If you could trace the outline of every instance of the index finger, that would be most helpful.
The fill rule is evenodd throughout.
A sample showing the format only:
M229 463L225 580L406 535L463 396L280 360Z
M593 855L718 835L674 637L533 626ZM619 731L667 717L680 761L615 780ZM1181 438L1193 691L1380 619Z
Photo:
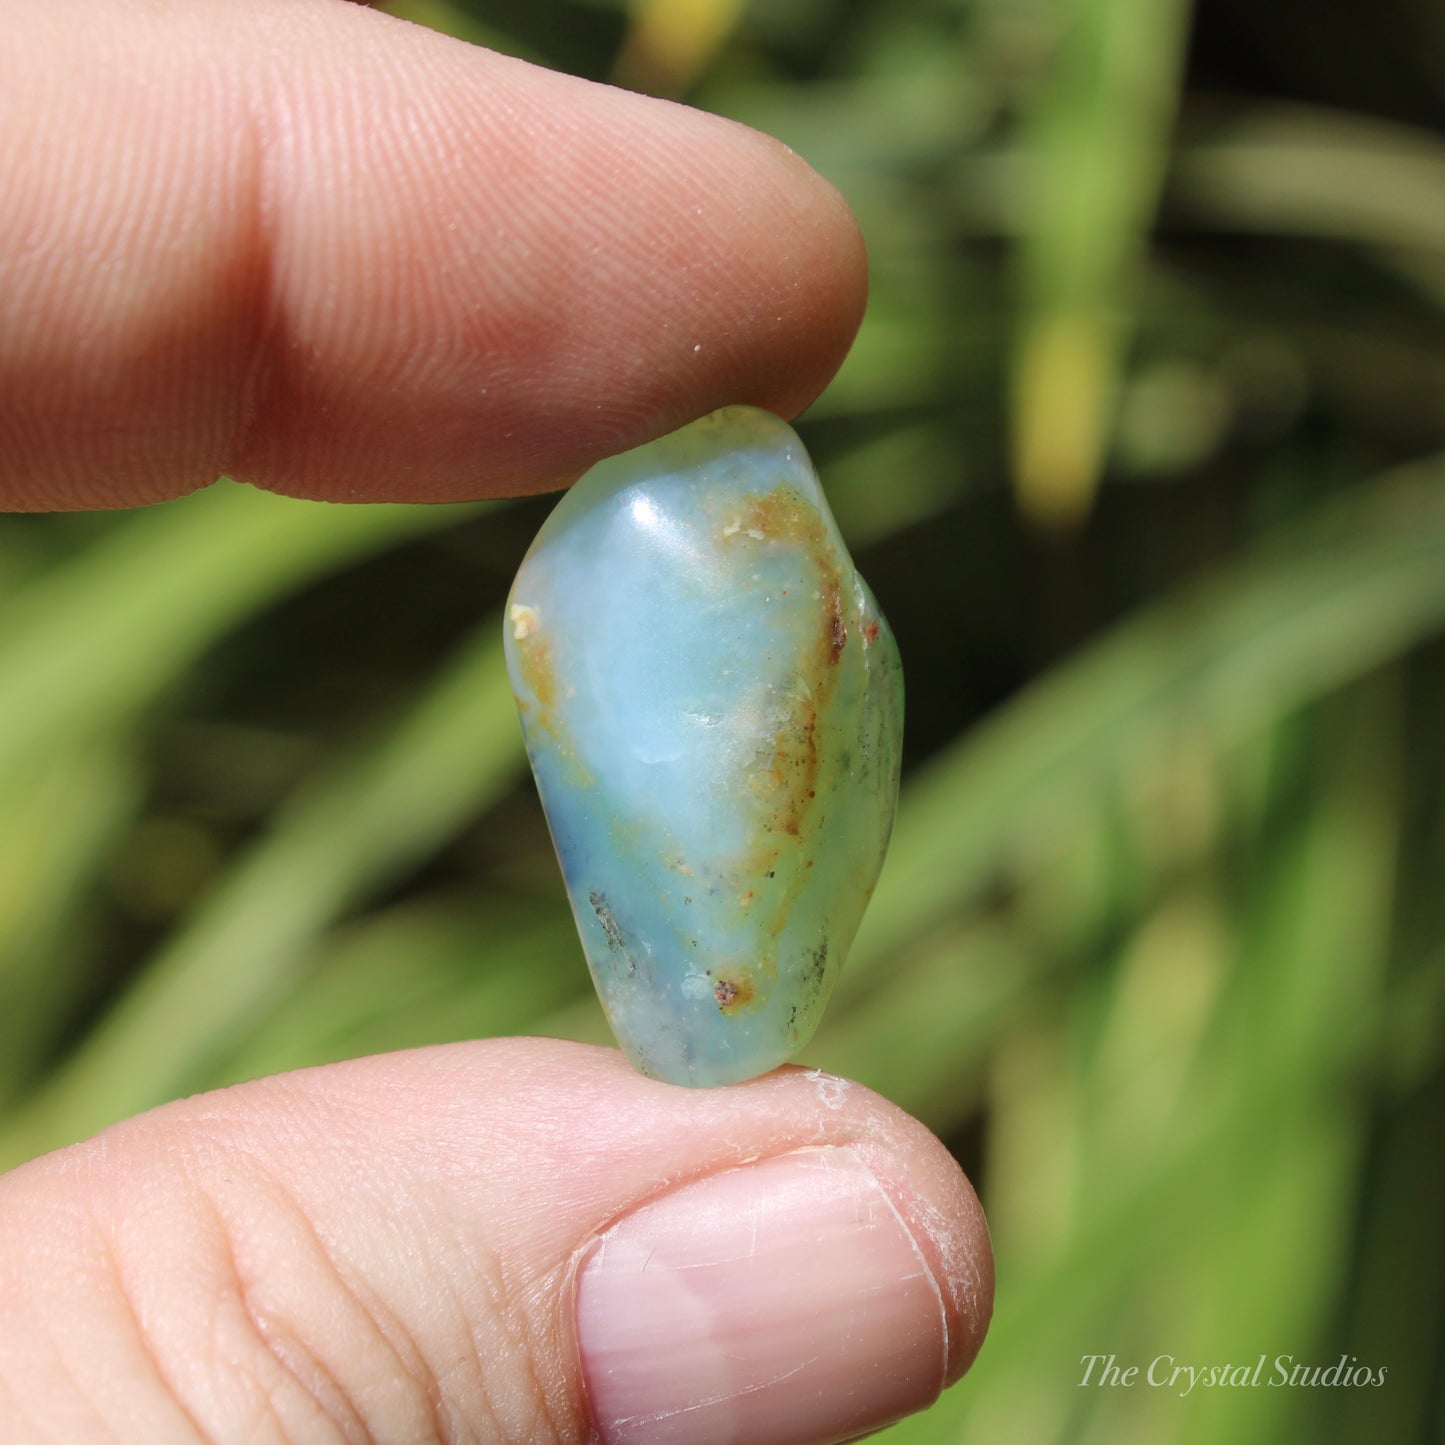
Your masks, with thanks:
M537 69L337 0L191 0L164 6L72 0L0 0L9 41L0 54L0 507L132 506L182 494L226 473L276 491L337 500L449 500L557 487L591 464L727 402L749 402L791 416L819 392L841 360L862 313L866 269L857 229L838 194L782 145L717 117Z

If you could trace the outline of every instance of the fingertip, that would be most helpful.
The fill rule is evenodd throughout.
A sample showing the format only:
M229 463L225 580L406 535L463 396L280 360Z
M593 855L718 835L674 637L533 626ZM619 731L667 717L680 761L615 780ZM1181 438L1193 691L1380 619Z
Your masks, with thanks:
M879 1181L913 1234L938 1286L947 1324L946 1386L957 1382L972 1364L986 1337L992 1315L995 1280L992 1247L985 1214L971 1181L940 1139L923 1123L864 1085L820 1070L788 1066L768 1077L802 1092L820 1118L845 1119L851 1147Z
M0 304L0 471L10 506L128 505L180 494L227 473L271 490L332 500L450 501L561 486L602 456L627 449L727 403L749 402L791 417L817 395L840 363L861 317L866 267L856 226L836 192L784 147L743 127L684 107L554 74L337 0L257 0L242 14L222 0L194 0L186 6L114 7L82 27L35 7L0 91L12 90L13 143L0 148L12 213L0 221L0 267L14 261Z
M755 395L731 399L766 408L789 421L817 398L842 363L861 325L868 297L868 256L861 227L841 192L793 149L766 133L726 118L708 117L728 134L735 149L739 191L756 193L760 214L758 229L768 240L763 250L762 305L752 320L763 347L753 360ZM782 314L767 315L767 308L782 296ZM772 177L771 191L758 186L760 176ZM785 339L789 325L797 334Z
M278 242L272 263L273 313L256 416L229 472L272 490L333 500L455 500L556 489L603 457L628 450L729 403L751 403L791 418L813 400L838 368L856 332L866 298L866 259L857 225L838 193L789 149L744 126L670 102L601 87L458 45L435 53L430 119L412 126L426 143L376 148L370 133L351 138L367 159L345 164L367 178L338 217L319 182L334 160L303 155L276 176L280 210L308 251ZM441 137L459 162L439 167L427 137ZM329 258L319 283L309 263L319 253ZM370 125L391 134L382 113Z
M858 1146L859 1155L879 1177L928 1261L938 1285L947 1322L947 1361L944 1385L954 1385L971 1367L986 1337L992 1315L995 1279L992 1249L984 1212L970 1181L942 1144L923 1127L910 1119L912 1139L901 1149L868 1144ZM926 1141L913 1131L927 1135Z
M924 1407L968 1369L982 1342L992 1307L993 1265L979 1203L955 1161L927 1129L866 1088L814 1070L791 1068L750 1083L702 1092L649 1084L686 1133L727 1109L734 1137L758 1147L758 1157L719 1161L621 1214L585 1252L578 1278L578 1341L592 1418L605 1443L733 1437L771 1443L852 1439Z

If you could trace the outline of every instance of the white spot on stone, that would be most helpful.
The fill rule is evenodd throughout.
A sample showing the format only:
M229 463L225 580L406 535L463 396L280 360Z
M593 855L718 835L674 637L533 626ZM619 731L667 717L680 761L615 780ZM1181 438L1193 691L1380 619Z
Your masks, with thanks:
M540 630L541 622L540 614L534 607L521 603L510 605L509 618L513 625L514 639L520 641Z
M722 531L722 537L729 537L742 534L756 540L765 540L765 534L762 530L755 528L749 528L744 532L740 518L733 518L725 526ZM755 575L753 580L758 581L759 577Z

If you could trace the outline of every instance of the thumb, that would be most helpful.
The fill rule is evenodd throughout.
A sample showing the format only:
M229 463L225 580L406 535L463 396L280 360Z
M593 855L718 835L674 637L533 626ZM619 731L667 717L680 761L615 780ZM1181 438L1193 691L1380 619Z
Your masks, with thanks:
M815 1072L789 1068L744 1085L696 1092L641 1079L612 1052L537 1039L446 1046L286 1075L169 1105L0 1179L0 1440L135 1441L528 1441L846 1441L925 1405L969 1365L987 1327L993 1265L977 1200L951 1158L923 1127L863 1088Z

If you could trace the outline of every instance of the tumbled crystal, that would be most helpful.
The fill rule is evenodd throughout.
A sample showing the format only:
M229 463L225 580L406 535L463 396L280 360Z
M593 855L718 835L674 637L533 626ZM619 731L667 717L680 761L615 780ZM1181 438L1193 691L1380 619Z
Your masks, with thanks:
M897 648L876 603L852 564L805 451L789 426L760 410L733 406L589 470L549 516L516 575L504 621L507 661L527 746L585 952L606 1014L623 1049L643 1073L680 1084L713 1085L751 1078L790 1058L814 1031L879 874L896 804L902 724L902 680Z

